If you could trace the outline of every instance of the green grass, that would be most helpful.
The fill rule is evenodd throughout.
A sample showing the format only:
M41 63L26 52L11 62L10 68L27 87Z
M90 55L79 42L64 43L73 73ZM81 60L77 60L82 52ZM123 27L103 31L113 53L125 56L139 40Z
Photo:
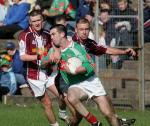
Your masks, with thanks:
M41 106L37 104L25 107L20 106L20 107L13 105L6 105L0 104L0 126L49 126L48 123L48 122L44 115L43 110ZM137 119L135 126L150 126L150 111L148 111L148 110L144 112L128 110L117 110L117 113L122 117L128 117L126 118L132 117ZM90 107L89 110L95 114L99 119L100 120L103 122L103 126L108 126L108 124L104 118L99 112L96 108L97 107ZM79 126L89 126L89 125L84 119ZM56 106L54 106L54 109L56 116L58 112L58 107ZM64 122L63 122L60 120L57 121L60 123L60 126L65 126Z

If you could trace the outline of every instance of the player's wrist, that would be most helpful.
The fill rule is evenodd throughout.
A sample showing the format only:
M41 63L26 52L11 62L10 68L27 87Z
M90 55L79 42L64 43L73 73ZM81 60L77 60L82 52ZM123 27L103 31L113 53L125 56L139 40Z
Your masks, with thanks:
M37 54L37 60L41 60L41 55L39 54Z

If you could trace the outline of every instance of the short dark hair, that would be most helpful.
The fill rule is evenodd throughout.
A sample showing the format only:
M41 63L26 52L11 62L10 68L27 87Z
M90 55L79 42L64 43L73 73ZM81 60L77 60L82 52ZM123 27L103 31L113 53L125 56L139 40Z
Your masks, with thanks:
M128 0L118 0L118 4L119 2L123 2L128 3L130 1Z
M65 33L65 37L67 37L67 29L64 25L60 24L55 24L57 25L53 25L50 29L51 30L55 28L56 28L58 32L64 32Z
M42 11L40 10L33 10L29 13L29 17L34 16L41 15L43 18Z
M59 15L55 17L54 23L56 24L57 21L61 21L62 20L66 21L66 15Z
M78 23L79 25L80 23L83 24L81 23L85 24L87 23L87 25L88 23L90 27L90 22L85 18L84 17L79 19L76 21L76 27Z
M102 9L101 8L100 13L105 13L106 11L109 15L110 14L110 10L106 9Z

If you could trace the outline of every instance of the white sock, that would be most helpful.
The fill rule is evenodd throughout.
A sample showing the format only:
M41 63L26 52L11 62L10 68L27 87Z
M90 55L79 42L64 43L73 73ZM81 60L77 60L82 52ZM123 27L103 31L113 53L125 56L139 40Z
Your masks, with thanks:
M64 109L65 110L59 109L59 112L65 113L67 111Z
M53 124L49 124L52 126L59 126L59 124L57 122Z
M120 117L116 114L115 113L116 118L118 118Z

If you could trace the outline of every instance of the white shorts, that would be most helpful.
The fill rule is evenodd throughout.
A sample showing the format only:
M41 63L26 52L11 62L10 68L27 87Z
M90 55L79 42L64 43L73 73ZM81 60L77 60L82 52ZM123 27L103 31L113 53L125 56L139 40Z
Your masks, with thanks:
M43 96L45 92L46 88L47 88L54 84L55 80L55 78L57 75L57 73L53 73L45 80L39 80L29 79L28 77L28 82L33 92L35 97Z
M95 74L94 76L93 76L82 82L76 84L69 87L70 88L76 87L81 89L87 94L89 98L92 98L94 96L102 96L106 95L106 92L101 82L98 77L97 78Z

